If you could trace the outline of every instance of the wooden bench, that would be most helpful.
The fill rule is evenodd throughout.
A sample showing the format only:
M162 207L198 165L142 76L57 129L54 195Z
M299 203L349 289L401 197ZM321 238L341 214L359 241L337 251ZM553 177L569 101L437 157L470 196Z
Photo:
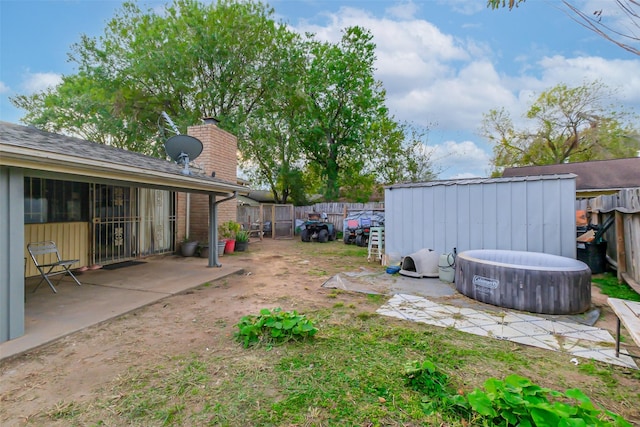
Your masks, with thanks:
M640 347L640 302L631 301L615 298L608 298L608 305L611 307L617 318L616 339L616 357L619 357L620 341L620 332L621 324L623 324L637 346ZM633 355L629 354L629 356L640 359L640 356Z

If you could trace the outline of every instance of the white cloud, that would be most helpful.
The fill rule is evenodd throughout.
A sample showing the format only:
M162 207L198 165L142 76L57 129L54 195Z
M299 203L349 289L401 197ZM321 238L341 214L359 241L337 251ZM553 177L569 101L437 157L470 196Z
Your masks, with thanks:
M487 62L471 62L456 75L449 78L444 76L434 81L426 80L409 92L399 96L389 95L389 103L392 109L398 112L398 115L426 126L430 122L437 122L439 128L447 130L475 130L482 119L482 115L491 109L501 106L511 106L518 101L511 91L504 87L499 76L491 64Z
M0 94L2 94L10 92L10 88L4 82L0 81Z
M440 0L441 3L445 2L451 7L453 11L466 15L471 15L479 12L487 8L486 1L470 0Z
M436 169L441 171L441 178L444 179L470 177L480 177L487 176L490 169L490 156L486 151L477 146L475 142L469 141L457 142L449 140L443 143L432 146L433 152L432 156Z
M547 83L545 88L549 88L561 82L570 85L577 85L596 80L601 80L609 87L617 92L616 97L623 101L631 103L640 103L640 60L609 60L599 57L585 57L567 58L561 56L543 57L537 64L544 70L542 80Z
M416 4L410 1L404 3L395 5L386 9L385 10L386 14L395 18L404 19L402 20L410 19L414 17L419 8Z
M55 86L62 82L62 75L55 73L34 73L28 72L25 77L22 83L23 87L27 93L36 93Z

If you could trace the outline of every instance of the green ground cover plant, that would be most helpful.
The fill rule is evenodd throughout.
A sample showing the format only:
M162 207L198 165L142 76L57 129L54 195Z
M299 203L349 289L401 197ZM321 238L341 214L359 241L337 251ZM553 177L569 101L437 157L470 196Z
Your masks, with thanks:
M634 301L640 301L640 295L636 292L624 282L620 283L615 275L610 273L606 273L599 277L593 277L592 281L601 291L604 294L611 297Z
M313 337L318 330L306 316L299 314L295 310L288 312L279 308L273 309L262 309L259 315L251 315L243 316L237 325L236 339L241 342L245 348L260 343L270 345L279 344L293 340L302 340Z

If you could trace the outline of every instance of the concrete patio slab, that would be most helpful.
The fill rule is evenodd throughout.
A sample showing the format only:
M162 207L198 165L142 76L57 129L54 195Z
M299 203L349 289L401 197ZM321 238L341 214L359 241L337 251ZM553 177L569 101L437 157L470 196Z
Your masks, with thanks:
M84 271L77 276L83 286L78 286L71 278L65 277L56 288L58 293L53 293L46 283L41 284L37 291L32 292L40 279L35 277L26 279L25 298L25 334L21 337L0 344L0 360L9 358L41 346L88 327L122 315L134 310L226 276L242 272L247 259L238 254L221 258L222 267L208 267L206 259L194 257L183 257L171 255L145 258L143 263L110 270L103 269Z

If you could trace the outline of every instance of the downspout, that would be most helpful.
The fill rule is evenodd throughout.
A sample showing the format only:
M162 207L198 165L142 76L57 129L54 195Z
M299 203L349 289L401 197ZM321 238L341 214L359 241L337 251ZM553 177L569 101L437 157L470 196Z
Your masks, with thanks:
M185 238L187 238L191 237L190 234L190 193L186 192L186 206L185 210L186 214L185 229Z
M234 191L232 196L216 201L215 200L215 194L209 194L209 254L208 267L222 267L219 261L218 252L218 243L217 214L218 204L237 198L237 191Z

